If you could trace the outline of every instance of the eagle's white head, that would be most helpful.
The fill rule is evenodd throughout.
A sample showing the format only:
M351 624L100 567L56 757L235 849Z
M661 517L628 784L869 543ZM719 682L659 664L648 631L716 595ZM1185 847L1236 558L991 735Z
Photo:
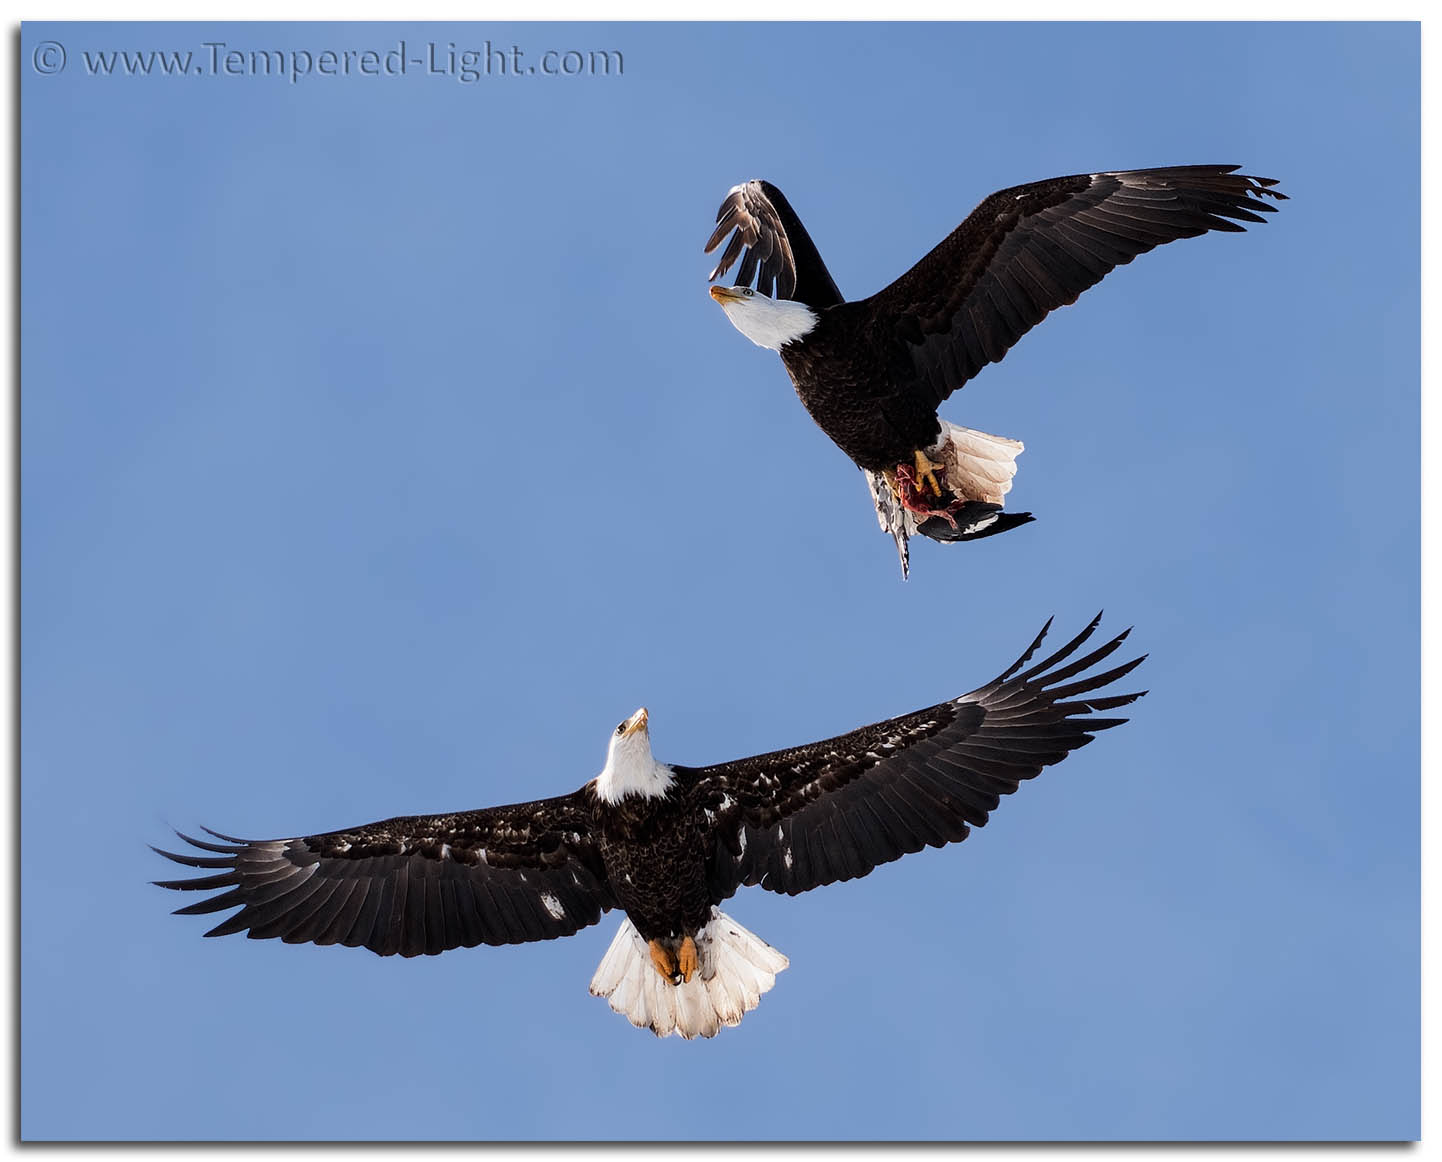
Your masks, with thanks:
M597 794L607 803L616 803L628 795L655 797L665 794L674 777L670 767L656 760L652 753L648 727L648 713L644 706L617 726L610 739L606 764L596 780Z
M803 303L784 299L773 299L750 288L741 286L727 287L717 285L710 288L710 294L721 306L732 323L740 332L757 345L778 351L786 344L800 339L814 329L818 320L817 314Z

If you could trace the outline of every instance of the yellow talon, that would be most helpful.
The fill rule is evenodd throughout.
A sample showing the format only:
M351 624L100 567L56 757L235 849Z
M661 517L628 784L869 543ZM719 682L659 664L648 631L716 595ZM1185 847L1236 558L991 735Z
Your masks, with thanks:
M683 982L689 982L698 967L698 953L696 944L692 936L686 935L683 940L679 951L678 966Z
M673 954L662 939L654 939L648 942L648 947L653 964L659 974L672 984L688 983L696 971L699 963L698 949L692 936L686 935L680 945L678 954Z
M656 969L664 978L673 983L677 974L675 961L668 950L664 946L660 940L652 939L648 944L651 958Z
M917 480L919 484L923 483L930 488L933 495L940 497L942 490L934 474L936 469L943 468L942 464L932 462L920 448L914 451L914 462Z

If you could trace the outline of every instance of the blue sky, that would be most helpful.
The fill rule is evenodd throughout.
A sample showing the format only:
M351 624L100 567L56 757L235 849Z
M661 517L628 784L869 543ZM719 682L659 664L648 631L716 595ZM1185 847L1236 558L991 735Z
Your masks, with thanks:
M28 1138L1412 1138L1418 1133L1418 32L1414 25L407 26L26 25L22 31L22 1133ZM818 738L975 688L1007 665L1050 614L1066 633L1101 608L1149 655L1133 720L1027 785L966 842L794 900L746 889L727 910L791 957L791 967L743 1024L708 1043L656 1042L585 992L617 918L558 943L386 961L359 950L200 937L205 918L169 918L179 899L152 887L169 824L266 837L562 793L595 774L614 723L644 702L661 757L700 764ZM917 543L905 585L854 467L810 424L775 357L737 335L705 293L703 243L727 187L763 175L787 191L849 298L867 295L900 274L994 188L1066 172L1237 161L1293 196L1264 229L1179 243L1141 258L1047 321L943 407L947 419L1026 441L1011 502L1038 522L972 547ZM211 49L386 52L407 49L621 50L623 76L92 76L86 52L184 50L207 75Z

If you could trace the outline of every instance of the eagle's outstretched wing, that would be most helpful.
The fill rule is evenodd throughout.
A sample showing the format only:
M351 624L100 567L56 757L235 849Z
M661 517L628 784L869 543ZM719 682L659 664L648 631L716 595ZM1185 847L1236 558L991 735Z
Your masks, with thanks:
M676 768L714 824L715 847L711 857L711 889L721 899L748 883L791 895L862 875L907 853L965 839L971 825L983 826L1002 796L1125 718L1096 716L1132 702L1146 692L1090 696L1132 671L1141 657L1102 672L1081 676L1111 655L1128 636L1128 630L1074 661L1066 662L1090 638L1101 617L1049 658L1023 671L1050 626L1050 620L1020 659L994 681L957 699L820 742L705 768Z
M304 838L250 841L211 832L222 844L180 835L198 852L155 851L178 863L215 872L203 877L159 882L160 886L180 890L227 890L177 910L177 914L210 913L238 906L242 909L205 934L214 937L248 930L249 937L366 947L380 955L434 954L460 946L518 943L566 936L597 921L614 903L599 853L589 835L590 817L582 790L568 796L449 815L402 817Z
M758 291L769 296L803 302L817 310L842 302L842 296L804 226L779 189L767 181L752 180L731 188L717 212L717 226L703 249L710 254L730 232L731 237L707 281L723 276L741 256L741 264L736 277L736 286L750 285L754 277Z
M999 362L1018 339L1054 309L1070 303L1114 269L1158 245L1212 231L1243 231L1239 222L1260 223L1277 208L1264 199L1286 200L1273 179L1237 174L1237 166L1204 165L1076 175L1003 189L985 199L953 232L906 273L878 293L849 307L868 319L874 341L902 344L916 371L916 383L928 407L936 407L989 363Z

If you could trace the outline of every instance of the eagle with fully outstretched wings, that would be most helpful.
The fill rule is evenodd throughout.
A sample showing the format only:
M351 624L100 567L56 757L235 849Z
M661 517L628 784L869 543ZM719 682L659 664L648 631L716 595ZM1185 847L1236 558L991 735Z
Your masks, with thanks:
M653 757L645 708L615 727L602 772L578 790L556 798L452 814L402 817L298 838L250 841L210 831L211 840L181 835L192 851L158 853L206 875L159 882L164 888L215 893L177 910L185 916L239 909L206 933L369 948L378 955L433 955L455 948L545 940L570 935L617 907L627 915L591 981L591 990L634 1023L660 1035L711 1036L755 1007L788 959L718 909L743 884L791 895L860 876L908 853L961 841L1023 782L1126 719L1108 715L1145 693L1100 694L1139 665L1142 657L1099 671L1130 631L1086 651L1101 616L1044 661L1028 666L1051 622L1003 674L968 694L821 742L705 767L670 766Z

